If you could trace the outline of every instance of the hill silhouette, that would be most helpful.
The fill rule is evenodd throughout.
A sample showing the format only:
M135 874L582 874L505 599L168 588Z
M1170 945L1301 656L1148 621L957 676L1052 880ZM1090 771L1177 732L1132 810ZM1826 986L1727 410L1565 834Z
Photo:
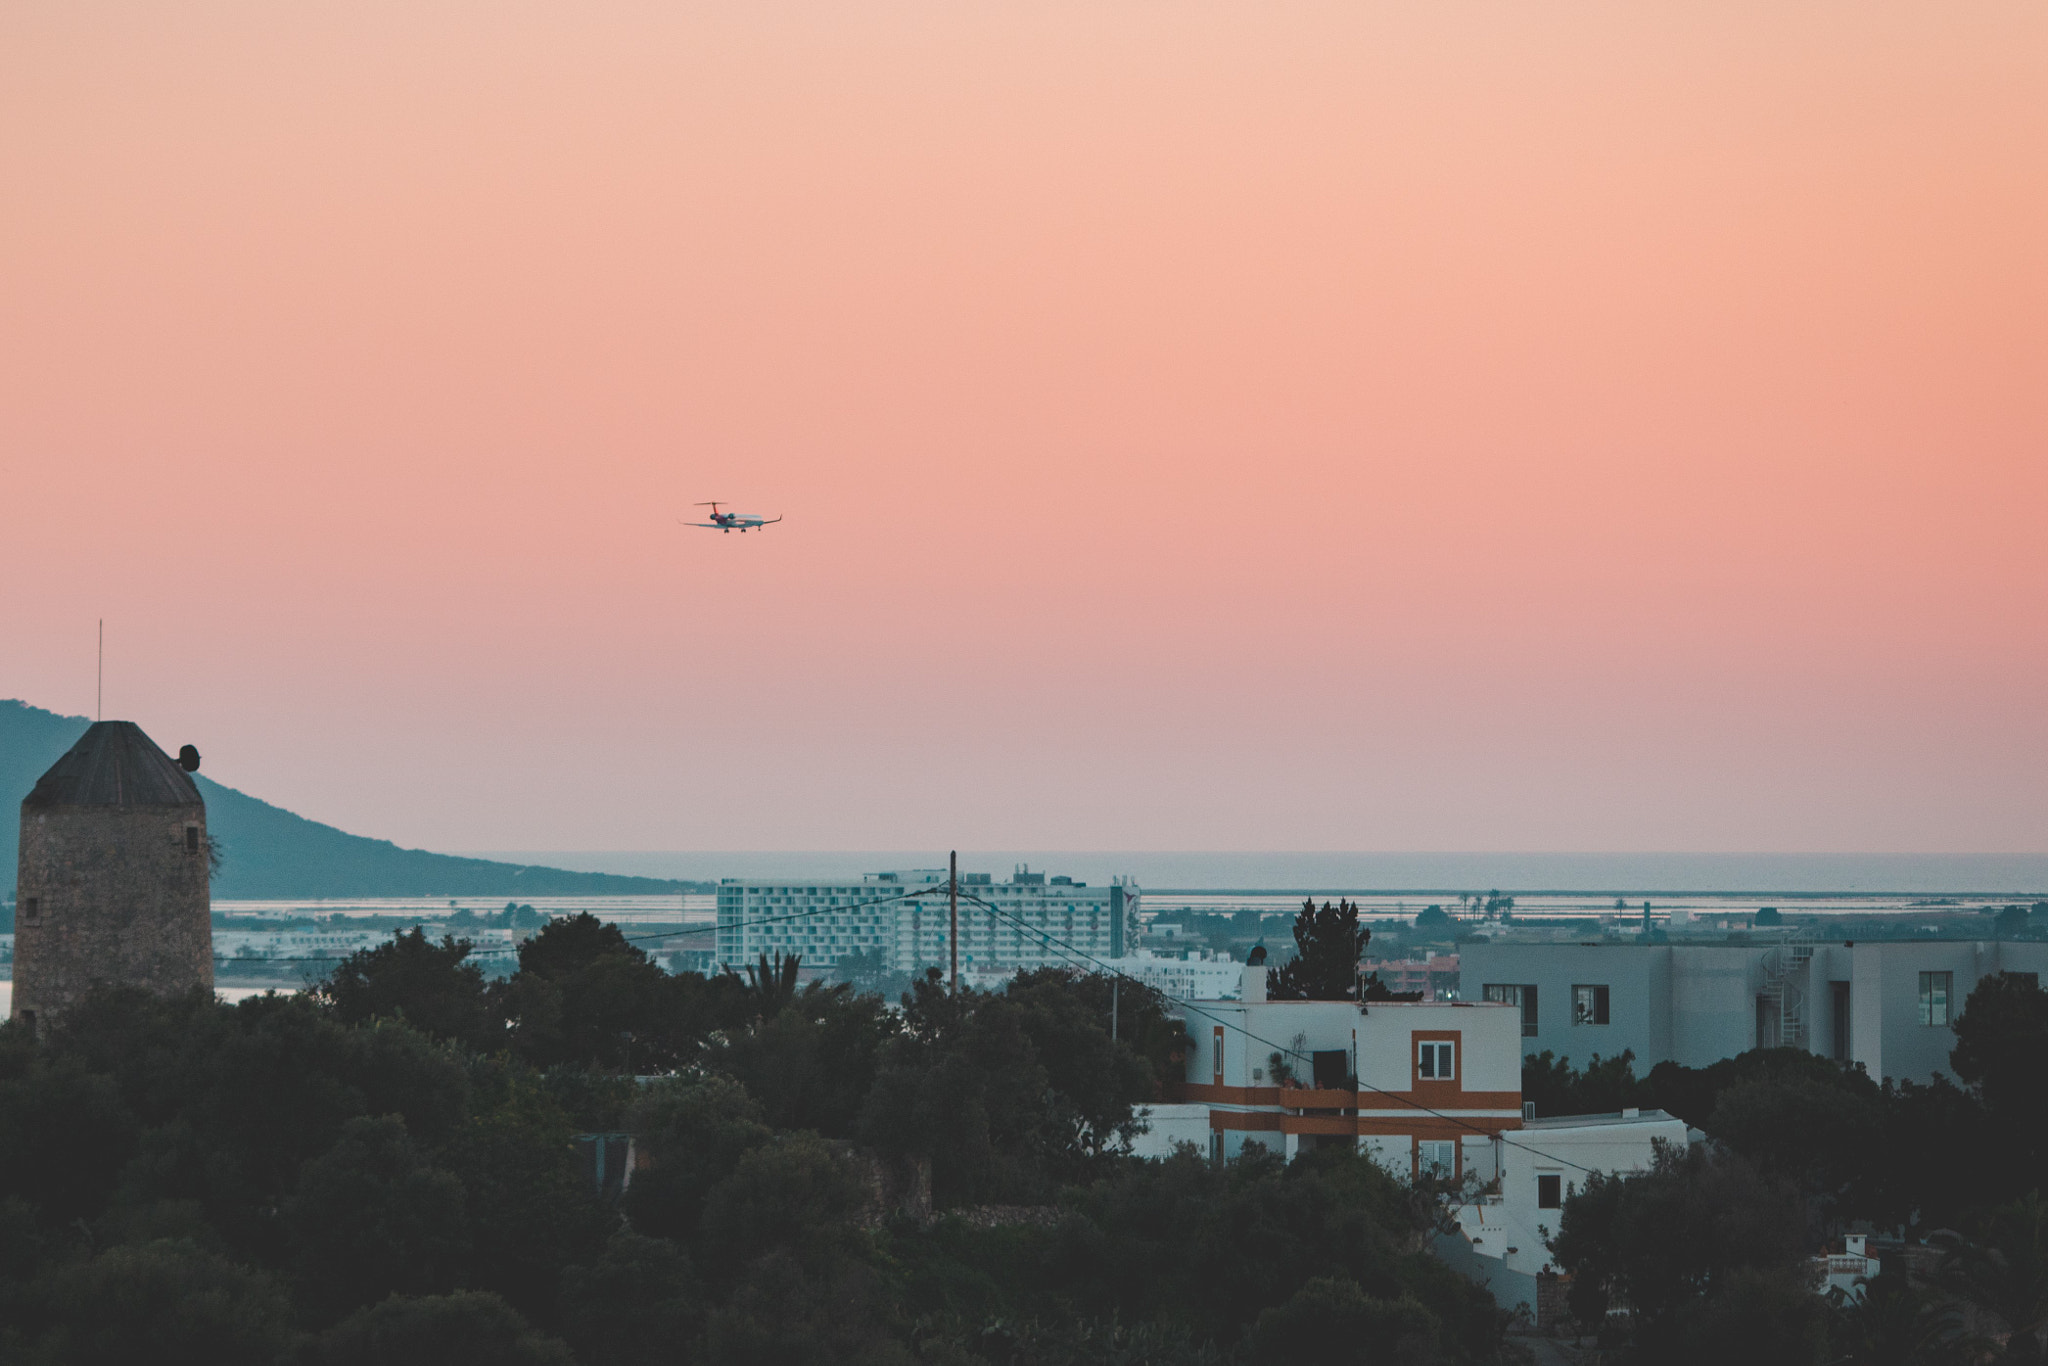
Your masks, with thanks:
M588 873L437 854L356 835L308 819L214 781L202 773L195 776L207 803L209 832L223 843L226 857L212 888L214 896L223 899L436 896L461 897L673 894L702 885L664 879ZM38 779L78 738L90 723L87 718L60 715L16 700L0 700L0 895L5 900L13 899L19 836L18 805Z

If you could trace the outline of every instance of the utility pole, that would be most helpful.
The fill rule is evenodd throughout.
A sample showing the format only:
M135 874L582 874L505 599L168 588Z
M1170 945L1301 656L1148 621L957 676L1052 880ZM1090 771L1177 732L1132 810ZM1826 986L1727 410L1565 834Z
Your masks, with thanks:
M1120 974L1112 977L1112 1041L1114 1045L1118 1038L1118 996L1120 984Z
M958 882L957 849L950 854L949 871L949 941L950 963L950 992L957 996L958 986Z

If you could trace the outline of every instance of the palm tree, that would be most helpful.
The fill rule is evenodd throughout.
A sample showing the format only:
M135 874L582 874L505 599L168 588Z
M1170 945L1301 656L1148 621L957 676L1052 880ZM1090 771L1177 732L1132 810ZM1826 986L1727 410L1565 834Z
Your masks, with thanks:
M1965 1332L1961 1311L1953 1300L1937 1291L1913 1286L1904 1271L1884 1272L1866 1285L1860 1298L1843 1295L1838 1289L1828 1292L1837 1309L1838 1344L1846 1350L1838 1360L1845 1366L1948 1366L1982 1359L1985 1344Z
M1992 1212L1981 1237L1947 1254L1939 1274L1940 1283L1960 1298L1997 1317L2009 1331L2005 1359L2036 1362L2048 1359L2043 1340L2048 1334L2048 1204L2037 1189L2021 1199Z
M745 965L746 979L741 984L742 997L750 1004L756 1017L762 1019L773 1017L796 998L800 955L785 955L778 952L772 965L764 950L759 956L758 965ZM739 975L728 966L724 970L726 976L739 980Z

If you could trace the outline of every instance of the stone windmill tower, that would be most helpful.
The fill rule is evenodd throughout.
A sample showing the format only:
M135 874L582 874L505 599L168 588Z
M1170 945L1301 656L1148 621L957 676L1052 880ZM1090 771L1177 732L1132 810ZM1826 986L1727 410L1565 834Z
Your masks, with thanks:
M167 995L213 984L210 900L210 851L203 798L190 776L200 759L190 745L172 760L132 721L99 721L46 772L22 802L12 1014L31 1028L49 1025L95 985L130 985Z

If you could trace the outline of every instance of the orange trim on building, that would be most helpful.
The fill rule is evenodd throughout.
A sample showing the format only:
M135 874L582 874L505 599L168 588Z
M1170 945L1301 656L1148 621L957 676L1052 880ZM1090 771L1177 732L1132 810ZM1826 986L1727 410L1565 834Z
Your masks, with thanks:
M1447 1104L1435 1090L1404 1093L1380 1092L1363 1092L1359 1094L1356 1108L1363 1110L1413 1110L1418 1106L1454 1111L1473 1110L1511 1110L1519 1114L1523 1098L1519 1091L1488 1092L1458 1091L1453 1083L1448 1093L1450 1100Z
M1270 1110L1256 1111L1211 1110L1209 1120L1211 1130L1270 1131L1300 1134L1322 1134L1368 1136L1408 1136L1420 1139L1443 1139L1469 1136L1490 1138L1496 1134L1521 1128L1520 1118L1452 1115L1449 1119L1411 1111L1404 1117L1373 1115L1362 1116L1284 1113Z
M1416 1138L1491 1137L1498 1133L1521 1129L1521 1119L1492 1118L1477 1116L1458 1116L1448 1119L1426 1114L1413 1113L1407 1118L1361 1116L1357 1121L1359 1133L1364 1136L1389 1135L1410 1135Z
M1417 1092L1346 1091L1269 1087L1231 1087L1200 1083L1169 1083L1162 1088L1165 1100L1171 1103L1199 1103L1250 1106L1278 1106L1293 1110L1350 1109L1378 1111L1415 1111L1418 1106L1447 1110L1505 1110L1519 1114L1523 1100L1520 1091L1459 1091L1452 1082L1450 1104Z
M1279 1104L1280 1087L1231 1087L1218 1084L1184 1082L1179 1084L1170 1083L1163 1087L1168 1102L1246 1105L1270 1105Z

